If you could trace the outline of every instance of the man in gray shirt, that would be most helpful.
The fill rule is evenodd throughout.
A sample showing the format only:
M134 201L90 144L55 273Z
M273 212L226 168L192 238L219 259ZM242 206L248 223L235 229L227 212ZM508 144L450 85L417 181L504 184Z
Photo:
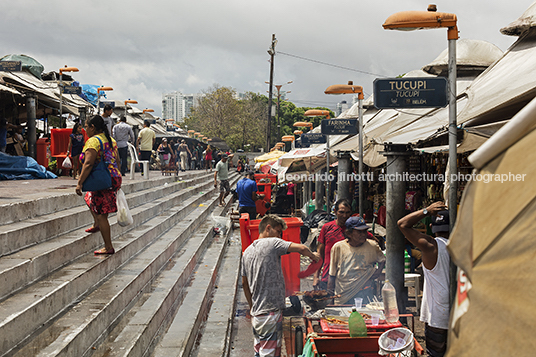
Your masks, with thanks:
M230 193L230 187L228 179L228 154L222 154L221 159L217 164L215 169L214 178L214 187L218 187L217 186L218 179L220 182L220 187L219 204L222 208L224 205L224 200L226 196Z
M285 284L281 264L281 256L293 252L297 252L312 259L316 262L320 259L319 253L313 253L308 247L304 245L282 240L283 231L287 228L285 221L276 215L266 215L259 224L259 239L255 240L244 252L242 258L242 280L244 293L250 307L251 322L254 333L254 347L256 355L269 356L280 356L281 352L283 310L285 306Z
M133 131L131 127L126 122L126 117L121 115L120 121L117 125L113 126L112 133L113 138L116 140L121 163L120 169L122 177L123 175L124 177L127 170L127 160L128 146L127 144L129 140L133 143L135 143L135 139Z

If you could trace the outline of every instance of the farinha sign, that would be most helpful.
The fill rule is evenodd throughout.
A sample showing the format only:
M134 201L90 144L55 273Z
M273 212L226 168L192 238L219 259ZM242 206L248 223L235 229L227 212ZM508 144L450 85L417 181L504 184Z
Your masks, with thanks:
M324 119L321 123L321 133L325 135L331 135L358 134L358 123L357 119Z
M430 108L445 107L447 104L447 78L428 78L417 77L413 78L404 78L376 79L374 82L374 106L379 109L402 108Z

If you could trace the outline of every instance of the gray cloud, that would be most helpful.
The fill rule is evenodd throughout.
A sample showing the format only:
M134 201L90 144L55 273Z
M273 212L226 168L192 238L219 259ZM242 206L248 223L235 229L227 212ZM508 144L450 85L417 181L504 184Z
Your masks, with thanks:
M4 54L23 53L33 57L44 65L46 71L57 70L65 64L78 67L81 71L74 76L80 82L115 87L107 96L115 100L136 99L139 103L138 108L152 107L160 115L162 93L177 90L187 93L199 92L216 83L243 91L266 93L268 87L264 82L269 79L268 49L273 32L278 39L276 50L316 60L386 76L395 76L421 67L434 59L447 45L445 30L415 31L411 33L383 30L381 25L390 14L407 10L425 10L428 3L409 0L352 1L300 0L275 1L239 0L217 1L213 0L187 1L166 0L138 1L115 0L69 1L64 0L34 1L22 0L3 4L0 26L3 35L0 45ZM275 58L275 83L285 83L291 79L294 83L283 88L292 91L287 97L299 105L326 105L332 108L336 102L351 97L327 96L322 93L327 86L352 80L370 94L375 76L327 66L279 54ZM439 11L457 13L460 37L490 41L505 51L516 38L500 35L499 29L519 17L530 4L479 0L436 1Z

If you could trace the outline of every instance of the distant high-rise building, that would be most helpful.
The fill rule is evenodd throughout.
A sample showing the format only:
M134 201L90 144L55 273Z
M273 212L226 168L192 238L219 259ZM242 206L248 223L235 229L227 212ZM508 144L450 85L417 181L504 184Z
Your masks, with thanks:
M162 95L162 113L163 119L174 119L176 123L182 123L184 120L184 118L191 114L191 110L197 103L202 94L195 94L185 95L178 91Z
M336 108L336 116L343 114L341 113L349 109L349 107L346 101L342 101L339 103L337 103Z

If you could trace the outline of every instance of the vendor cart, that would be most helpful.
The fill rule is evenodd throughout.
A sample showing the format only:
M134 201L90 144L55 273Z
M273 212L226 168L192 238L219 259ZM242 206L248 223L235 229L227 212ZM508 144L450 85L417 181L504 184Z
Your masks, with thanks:
M324 318L292 317L290 326L295 326L293 335L294 337L294 355L298 356L305 352L304 347L310 351L306 356L322 357L320 356L333 357L346 357L350 356L361 357L375 357L379 356L378 351L380 350L378 341L380 337L385 331L403 326L400 322L392 323L388 323L384 320L373 326L370 319L365 319L367 330L367 337L350 337L347 324L334 322ZM413 355L424 354L424 350L416 340L414 340L414 346ZM413 330L414 322L414 316L410 314L404 314L400 317L406 317L412 321L411 327ZM303 324L297 323L296 319L303 319ZM351 309L351 306L344 306L344 308Z

